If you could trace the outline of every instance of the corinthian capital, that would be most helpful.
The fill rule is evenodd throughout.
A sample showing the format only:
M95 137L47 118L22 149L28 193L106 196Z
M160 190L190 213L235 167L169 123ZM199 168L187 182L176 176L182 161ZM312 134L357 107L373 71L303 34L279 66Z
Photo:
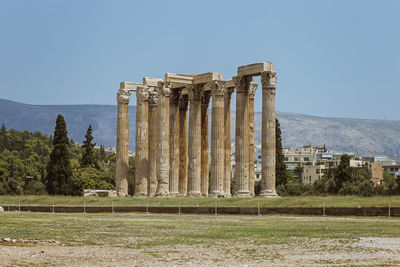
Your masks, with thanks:
M159 101L157 89L154 87L149 87L148 94L149 92L149 101L151 105L157 105Z
M164 97L165 96L169 96L171 92L171 88L172 84L171 82L164 81L166 82L163 82L161 87L158 87L158 91L159 95Z
M211 90L212 96L223 96L225 94L226 88L226 83L222 81L214 81L207 83L207 85Z
M255 96L256 91L258 87L258 84L252 83L251 82L249 89L249 97L254 98Z
M276 72L270 71L266 71L268 72L262 72L261 75L261 80L262 86L263 88L276 87L276 80L277 82Z
M139 86L137 89L136 94L139 100L140 99L142 101L148 101L149 99L149 91L148 93L149 88L146 86Z
M117 94L117 102L123 104L129 104L130 96L130 92L128 90L124 89L120 89Z
M248 93L250 85L252 81L253 80L251 76L237 76L232 79L235 84L236 88L236 91L240 93L240 92L247 91Z
M187 87L188 91L189 99L191 101L195 100L199 100L201 99L202 85L191 85Z

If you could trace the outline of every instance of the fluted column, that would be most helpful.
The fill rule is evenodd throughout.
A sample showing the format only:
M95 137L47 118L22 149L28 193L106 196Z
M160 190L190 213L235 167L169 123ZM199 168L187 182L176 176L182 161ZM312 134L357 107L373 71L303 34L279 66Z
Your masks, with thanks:
M128 107L130 94L128 90L120 89L117 95L118 108L117 111L117 136L116 159L116 171L115 175L116 183L116 189L118 196L128 196L128 185L129 163L129 116Z
M157 162L157 127L158 121L157 117L158 109L157 111L158 101L158 93L156 88L153 87L149 89L149 113L148 117L149 129L149 153L148 157L149 161L149 173L148 192L148 196L155 196L156 191L158 182L157 181L157 168L156 170Z
M233 93L234 89L235 88L228 88L225 92L224 101L224 124L225 136L224 140L225 148L225 155L224 157L225 161L224 168L225 172L224 181L224 190L226 198L231 196L231 139L231 128L230 130L231 124L231 94Z
M157 140L157 177L158 183L156 192L156 196L169 196L169 140L169 106L170 84L165 82L162 87L158 88L159 101L158 108L158 117Z
M148 149L148 107L149 103L148 98L148 87L138 87L136 94L137 98L136 117L136 122L135 159L135 196L147 196L148 178L149 172Z
M209 91L203 91L201 98L201 192L202 196L208 196L209 188L209 126L208 128L209 122L209 104L211 95Z
M236 80L237 95L236 96L236 126L235 149L235 187L236 189L235 194L238 196L250 196L249 187L249 133L248 129L249 113L249 89L252 78L248 76L239 76Z
M170 114L169 118L170 136L170 157L169 180L169 196L179 196L179 160L180 162L179 148L180 144L179 139L179 134L180 130L179 125L179 102L180 94L178 89L172 89L171 95L169 101Z
M216 81L212 83L211 91L212 93L212 106L211 139L211 165L210 188L210 196L225 196L224 190L225 162L225 150L224 119L224 95L226 90L225 86L222 82Z
M276 147L275 130L276 120L275 105L276 83L276 73L271 71L261 73L262 93L262 172L262 179L260 196L267 197L277 197L275 186L276 179L275 175Z
M255 197L255 187L254 189L255 183L254 181L255 177L255 131L254 110L254 103L255 93L258 86L259 85L251 83L249 90L249 190L251 195Z
M188 155L188 191L187 196L201 196L201 190L200 186L201 176L201 95L202 87L199 85L188 87L190 103L189 118L189 132Z
M179 101L179 158L180 156L179 163L179 190L180 196L187 196L187 185L188 181L187 170L188 160L187 141L188 143L187 137L187 133L188 129L187 124L188 97L188 96L181 94Z

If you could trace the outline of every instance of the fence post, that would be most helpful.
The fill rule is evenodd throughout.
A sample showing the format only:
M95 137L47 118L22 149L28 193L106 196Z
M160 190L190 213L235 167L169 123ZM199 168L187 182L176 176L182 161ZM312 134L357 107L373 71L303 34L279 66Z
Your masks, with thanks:
M258 200L258 216L261 216L260 209L260 204Z
M326 213L325 202L323 202L323 216L326 216Z
M215 215L217 215L217 200L216 198L215 209Z
M149 214L149 204L147 202L146 209L146 213L144 214Z
M84 213L86 213L86 205L84 201Z
M391 215L391 204L389 201L388 214L389 219Z
M178 213L179 214L181 214L181 204L179 200Z

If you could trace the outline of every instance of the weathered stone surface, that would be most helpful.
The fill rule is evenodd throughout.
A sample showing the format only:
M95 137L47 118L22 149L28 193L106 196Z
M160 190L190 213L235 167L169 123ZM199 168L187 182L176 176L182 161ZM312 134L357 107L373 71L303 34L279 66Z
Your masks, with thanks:
M120 89L126 90L129 91L137 91L138 86L142 86L142 84L141 83L127 82L121 82L120 85Z
M236 116L235 161L235 194L238 196L250 196L249 187L249 133L248 129L249 111L249 96L248 98L250 84L252 80L252 78L248 76L239 76L236 80L236 88L237 92L236 99Z
M128 183L129 161L129 128L128 107L130 94L128 90L120 89L117 95L118 108L117 113L117 137L116 160L116 188L118 196L126 196L128 193Z
M171 83L165 82L162 87L158 88L159 101L158 108L157 147L157 177L158 183L157 187L156 196L169 196L169 131L169 100L170 90Z
M225 130L224 119L224 99L226 88L225 82L216 81L212 83L212 87L211 91L212 95L212 113L211 136L211 166L210 189L210 195L216 197L221 196L225 196L224 190L225 162L225 136L224 128Z
M238 76L256 76L261 75L262 72L271 71L273 71L273 64L270 62L261 62L263 63L258 63L246 65L238 67Z
M193 75L178 74L172 73L166 73L165 76L165 80L166 82L170 82L170 88L181 88L193 84Z
M148 87L140 86L136 92L137 97L136 120L136 138L135 169L136 167L135 176L135 196L147 196L149 168L148 154L149 156L148 147L148 116L149 98Z
M231 96L234 90L233 86L227 83L227 90L225 91L224 102L224 127L225 135L224 139L225 147L225 157L224 155L225 162L224 167L225 171L224 184L224 190L226 198L231 196L231 181L232 177L231 168Z
M190 104L189 117L189 139L188 152L188 181L187 196L201 196L200 180L201 178L201 98L202 86L197 85L188 87Z
M276 83L276 73L271 71L263 72L261 77L262 89L262 174L261 190L260 195L264 197L277 197L275 186L276 177L275 177L276 143L275 135L276 119L275 105Z
M1 205L0 208L0 212L4 212L4 209Z
M255 123L254 116L254 101L256 90L258 85L256 84L251 84L249 90L249 190L251 195L255 197L255 187L254 189L255 183L254 184L255 175L255 128L254 121Z
M179 164L180 160L179 151L180 142L179 133L180 132L179 125L179 100L180 96L179 89L172 89L171 95L169 101L169 110L170 108L169 114L169 123L170 131L169 135L170 139L170 157L169 180L169 196L179 196Z
M207 73L197 74L193 75L193 84L200 84L205 83L216 80L222 80L222 75L221 73L213 72L209 72ZM205 90L209 90L207 89L205 88Z
M148 139L149 141L149 171L148 194L148 196L155 196L156 191L158 182L157 181L157 136L158 112L157 108L158 104L158 93L156 88L152 87L149 90L149 113L148 111L149 135Z
M188 164L187 135L188 130L187 123L188 98L188 95L182 94L182 90L179 101L179 138L180 136L179 143L179 152L180 156L179 161L179 190L180 196L187 196L187 188L188 178L187 174L188 168L187 169Z
M211 94L209 91L205 91L203 90L201 98L201 192L202 196L208 196L209 190L209 126L209 105Z

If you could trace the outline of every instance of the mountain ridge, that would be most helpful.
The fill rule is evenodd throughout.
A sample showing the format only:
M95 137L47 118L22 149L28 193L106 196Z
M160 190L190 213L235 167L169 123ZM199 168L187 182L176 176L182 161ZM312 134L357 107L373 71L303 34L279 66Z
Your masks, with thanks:
M396 159L400 159L400 121L392 120L323 117L298 113L284 112L277 111L277 117L281 124L283 147L295 147L308 144L315 145L325 145L330 149L343 152L353 152L361 156L386 155ZM0 99L0 123L4 123L8 129L13 128L17 130L40 131L45 134L53 135L57 114L61 114L65 117L70 138L79 144L83 141L88 125L92 125L95 142L108 146L115 146L116 136L117 105L88 104L66 105L32 105L4 99ZM134 149L135 121L135 115L136 107L130 105L129 109L130 131L130 149ZM261 134L261 112L255 112L255 132L256 140L260 140ZM235 119L235 112L232 112L231 117L232 121L231 126L232 139L234 139Z

